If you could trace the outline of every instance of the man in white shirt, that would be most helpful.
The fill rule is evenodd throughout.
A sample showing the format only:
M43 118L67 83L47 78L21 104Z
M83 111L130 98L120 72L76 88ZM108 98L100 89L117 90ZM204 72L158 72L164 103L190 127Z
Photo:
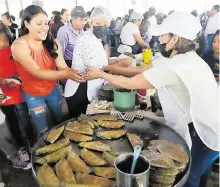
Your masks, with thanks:
M215 32L220 29L220 18L219 5L214 5L211 11L210 12L210 17L207 24L205 32L205 34L207 37L208 44L208 48L209 50L212 49L212 40Z

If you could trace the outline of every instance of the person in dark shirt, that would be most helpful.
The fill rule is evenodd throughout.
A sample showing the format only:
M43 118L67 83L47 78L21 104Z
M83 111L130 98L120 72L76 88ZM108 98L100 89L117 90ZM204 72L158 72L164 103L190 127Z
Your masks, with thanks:
M220 57L220 47L219 49L220 41L220 30L217 30L215 34L214 35L212 42L212 44L213 50L207 52L202 56L203 60L207 62L207 63L210 67L217 81L219 82L220 79L219 74L219 69L220 71L219 65L220 59L219 61Z
M8 26L13 35L13 38L15 38L16 30L18 27L18 25L12 22L10 14L7 12L3 14L2 14L1 18L2 18L3 23Z
M61 27L69 22L69 11L67 9L63 9L62 8L61 13L62 14L55 16L54 21L54 23L52 27L51 28L51 32L54 38L58 37L57 36L58 31L60 27Z

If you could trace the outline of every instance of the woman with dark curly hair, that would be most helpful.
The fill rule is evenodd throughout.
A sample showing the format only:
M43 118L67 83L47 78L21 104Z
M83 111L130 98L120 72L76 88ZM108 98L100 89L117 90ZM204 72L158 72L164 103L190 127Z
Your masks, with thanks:
M48 17L45 11L40 6L30 5L24 11L21 26L21 34L22 36L15 41L12 46L12 53L14 58L17 62L17 67L18 73L22 81L22 89L24 98L28 106L29 111L34 124L36 125L37 133L38 137L48 129L47 117L46 112L47 105L51 111L57 123L62 120L62 99L58 83L57 85L57 80L66 79L71 79L77 82L83 82L83 79L78 74L78 72L67 67L63 58L62 50L58 41L53 38L49 30Z

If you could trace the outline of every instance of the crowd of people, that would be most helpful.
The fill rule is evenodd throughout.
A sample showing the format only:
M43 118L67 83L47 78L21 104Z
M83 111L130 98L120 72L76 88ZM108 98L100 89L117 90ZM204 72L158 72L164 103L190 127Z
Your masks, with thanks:
M47 114L49 110L52 115L54 126L65 120L62 113L62 93L66 100L69 112L69 118L75 118L86 112L88 104L98 96L98 92L106 80L113 85L130 89L143 89L154 88L158 89L160 99L167 124L181 134L192 150L192 168L186 187L199 187L201 177L207 172L213 161L217 159L219 154L218 141L219 137L217 125L218 110L217 91L219 79L219 64L220 20L219 5L213 6L212 10L199 16L195 10L190 14L171 10L168 15L156 12L156 8L150 7L148 11L143 14L130 10L128 15L114 19L106 8L96 7L86 13L83 7L79 6L74 7L70 13L68 9L52 12L53 16L49 19L47 13L39 6L32 5L20 12L19 19L20 23L15 24L15 18L7 12L1 15L0 26L0 148L7 156L15 168L27 169L31 168L29 156L34 143L46 132L51 128ZM133 59L126 54L140 54L145 47L160 52L161 56L146 67L132 67ZM5 185L2 179L0 169L0 187ZM113 47L117 52L112 54ZM115 56L119 58L109 58Z

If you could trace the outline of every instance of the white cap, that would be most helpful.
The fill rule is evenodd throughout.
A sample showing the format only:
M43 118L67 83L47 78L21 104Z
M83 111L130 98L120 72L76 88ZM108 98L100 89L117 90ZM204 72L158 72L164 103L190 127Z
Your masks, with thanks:
M154 36L159 36L170 33L175 34L186 39L190 40L194 40L199 32L202 30L202 27L199 20L194 16L189 13L185 12L175 12L171 14L161 23L163 24L159 25L153 26L149 28L149 32Z
M90 16L91 21L92 20L100 18L106 18L110 20L111 19L111 15L108 9L100 6L99 6L95 8L92 12Z
M130 17L130 20L142 20L144 18L143 15L135 12L133 12Z

